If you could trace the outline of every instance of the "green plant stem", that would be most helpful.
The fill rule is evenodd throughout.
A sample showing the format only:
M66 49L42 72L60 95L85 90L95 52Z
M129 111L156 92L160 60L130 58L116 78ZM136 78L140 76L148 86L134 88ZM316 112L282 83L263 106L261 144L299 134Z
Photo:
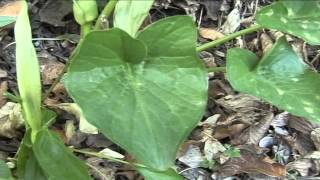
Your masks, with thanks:
M226 67L210 67L212 68L207 68L207 72L215 72L213 73L218 72L226 72Z
M68 148L73 151L74 152L75 152L87 155L94 156L99 158L111 160L112 161L121 163L133 166L139 167L146 168L146 166L141 164L136 163L132 163L122 160L108 156L104 155L101 153L93 152L82 150L77 149L70 147Z
M104 21L106 21L108 17L109 17L111 13L114 9L118 1L119 0L109 0L108 4L105 6L103 10L99 16L95 25L95 30L99 30L102 29L103 25L102 25Z
M199 52L215 47L225 43L242 35L249 34L257 31L262 29L263 27L259 25L255 25L253 26L248 28L234 33L219 39L204 44L196 48L198 49L195 49Z
M81 38L83 38L91 31L92 23L87 23L81 26Z

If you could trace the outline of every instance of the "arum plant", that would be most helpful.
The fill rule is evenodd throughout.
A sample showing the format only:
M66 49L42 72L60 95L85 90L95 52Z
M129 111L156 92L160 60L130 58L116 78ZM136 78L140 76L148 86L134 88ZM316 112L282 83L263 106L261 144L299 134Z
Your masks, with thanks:
M69 63L64 83L70 95L83 111L85 118L107 137L131 154L134 158L134 162L125 162L138 170L147 180L177 180L184 179L174 168L177 150L200 120L205 110L207 98L207 70L196 53L222 44L239 36L254 32L264 28L275 29L299 37L312 44L320 44L318 33L320 6L318 1L278 1L261 9L256 16L258 24L220 39L196 47L197 30L191 18L187 16L175 16L162 19L144 28L139 27L147 16L153 2L152 0L142 2L133 0L119 1L111 0L98 16L96 0L73 0L74 15L82 30L82 37ZM74 156L55 133L48 129L55 117L53 112L41 107L41 87L38 64L35 50L31 42L31 31L27 11L27 4L22 0L23 8L17 19L15 30L17 46L17 71L18 83L27 130L18 153L17 171L15 175L22 179L90 179L85 164ZM251 52L237 48L229 50L227 54L227 76L231 84L236 90L257 96L293 114L305 117L311 120L319 121L320 110L314 107L320 106L319 75L309 69L299 56L294 52L284 37L278 40L270 51L260 60ZM107 29L105 24L113 10L113 28ZM75 152L83 153L84 151L71 149Z
M21 179L76 179L90 179L85 164L74 156L64 145L60 138L52 131L48 129L49 123L53 121L56 115L51 111L41 107L41 85L39 69L39 65L34 47L33 48L31 30L28 15L28 9L26 1L21 1L22 5L21 11L17 18L15 26L16 50L16 55L17 77L24 118L26 122L27 131L22 141L18 154L17 173L16 175ZM58 164L63 164L64 166L56 165Z

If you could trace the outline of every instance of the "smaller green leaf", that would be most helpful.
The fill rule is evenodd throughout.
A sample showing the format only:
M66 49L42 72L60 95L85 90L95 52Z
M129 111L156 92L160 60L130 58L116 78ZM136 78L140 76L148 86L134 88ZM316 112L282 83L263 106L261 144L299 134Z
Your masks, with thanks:
M49 177L55 180L68 180L72 179L81 180L88 180L92 178L88 175L88 171L84 163L81 161L66 148L59 137L54 133L48 130L42 130L37 133L36 140L33 146L33 150L37 160L44 171Z
M320 1L308 0L281 0L283 1L278 1L270 5L263 8L257 13L256 17L258 24L268 28L274 29L294 35L303 39L311 44L318 45L320 44L320 33L319 29L320 25Z
M43 107L42 106L41 112L42 110L42 120L43 124L47 126L47 127L51 125L53 123L54 123L55 120L57 116L56 112L53 111L47 108Z
M13 180L13 176L12 178L10 170L8 167L6 163L1 160L0 161L0 180Z
M144 20L148 15L154 1L154 0L139 1L133 0L120 0L117 4L115 8L114 15L114 27L117 27L125 31L132 36L135 37L136 34Z
M148 168L138 167L137 166L137 170L144 176L146 180L183 180L184 178L172 169L171 168L166 171L154 171Z
M8 16L0 16L0 27L2 27L10 24L16 21L16 17Z
M23 110L25 119L28 123L32 129L36 130L40 129L41 125L41 106L40 108L41 100L41 95L40 70L36 53L35 49L32 43L32 36L30 24L28 14L28 6L25 1L21 1L22 5L22 9L17 19L15 26L16 50L16 57L17 77L20 95L21 97Z
M36 159L32 150L31 135L31 130L29 127L26 132L22 141L19 148L17 165L18 175L19 179L28 180L46 180L47 178L45 174Z
M269 102L278 107L295 115L304 117L311 120L320 121L320 109L318 108L320 105L320 75L314 71L310 70L300 57L296 54L288 43L285 38L280 38L269 52L259 61L257 57L252 52L237 48L229 50L227 56L227 70L228 78L231 84L236 90L256 96Z

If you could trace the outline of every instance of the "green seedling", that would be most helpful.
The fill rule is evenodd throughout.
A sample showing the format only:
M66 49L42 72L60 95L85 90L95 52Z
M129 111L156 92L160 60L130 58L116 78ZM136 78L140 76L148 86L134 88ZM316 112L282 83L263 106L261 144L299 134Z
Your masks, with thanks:
M82 110L87 120L98 128L103 134L130 153L136 159L134 163L111 159L134 167L148 180L179 180L184 178L174 169L175 156L178 149L201 118L205 110L207 98L207 71L196 53L220 45L237 37L266 28L275 29L299 37L312 44L320 44L318 29L320 10L318 1L279 1L261 9L256 16L258 24L215 41L196 47L197 31L192 18L185 16L169 17L158 21L144 28L140 27L147 15L154 1L150 0L143 3L133 0L123 1L111 0L98 16L96 1L88 1L74 0L74 15L82 30L81 39L70 61L64 83L70 95ZM41 107L41 87L38 63L35 50L32 44L31 30L27 12L27 4L23 0L23 8L17 19L15 27L15 34L17 45L17 76L22 106L27 129L17 156L17 169L13 171L13 178L32 180L44 179L75 180L90 179L85 163L74 156L71 151L92 155L96 154L74 149L67 149L57 135L48 128L55 119L55 113ZM286 111L316 121L320 120L320 113L317 107L320 101L319 86L319 75L311 70L292 49L285 38L280 38L269 52L260 60L251 52L237 48L228 50L226 73L231 84L236 90L254 95L265 100ZM11 178L7 168L1 163L0 178L5 177ZM105 24L113 10L114 14L113 27L106 29ZM232 148L226 152L231 156L238 156L240 152ZM224 67L212 70L225 71Z

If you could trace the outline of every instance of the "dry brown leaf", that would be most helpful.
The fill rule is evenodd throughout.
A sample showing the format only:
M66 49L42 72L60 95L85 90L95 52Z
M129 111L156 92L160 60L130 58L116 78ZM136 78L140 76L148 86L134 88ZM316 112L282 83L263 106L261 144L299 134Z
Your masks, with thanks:
M260 150L259 148L258 150L256 146L239 146L241 157L232 158L230 159L220 167L219 168L220 174L228 176L243 173L243 172L247 173L251 173L255 174L260 173L270 176L277 177L284 177L286 174L286 168L285 166L278 163L273 163L269 161L271 160L266 161L264 157L256 153Z
M182 156L178 157L178 160L188 166L192 168L202 167L200 166L205 162L205 158L201 151L199 146L193 145L189 145L187 150Z
M273 42L271 37L266 33L262 33L260 36L260 40L262 48L264 54L266 54L267 51L273 46Z
M19 136L19 132L16 130L20 128L24 125L24 121L22 115L21 108L20 104L15 103L11 102L7 102L0 110L0 136L11 138Z
M208 161L216 160L221 164L225 162L230 158L226 156L222 153L227 150L226 149L218 140L211 138L212 139L208 139L205 143L203 151L205 156Z
M218 126L215 128L213 137L219 140L225 138L234 136L240 133L249 126L247 124L239 123L240 124L235 124L224 126L226 125Z
M59 76L63 71L65 65L63 63L56 61L40 61L42 62L41 66L42 72L41 72L43 84L45 85L49 85L53 83Z
M288 124L288 127L291 128L295 129L295 130L300 132L304 134L308 134L309 135L315 128L319 128L320 126L319 124L313 124L312 122L300 117L295 116L291 115L290 116Z
M320 128L318 128L314 129L311 133L311 138L314 143L315 146L318 151L320 151Z
M235 8L231 11L227 17L227 18L222 27L222 32L225 34L229 34L233 33L239 28L241 20L240 22L240 10L239 12L240 6L235 6Z
M1 81L0 88L0 108L7 102L6 97L3 95L6 91L7 93L8 88L8 84L7 81L3 81L2 83Z
M62 83L58 83L54 88L50 94L49 98L47 98L44 102L45 104L50 106L51 105L59 104L67 101L68 97L68 94L63 84Z
M292 149L294 153L298 153L300 155L304 155L311 152L315 150L315 148L314 144L311 139L310 134L304 134L300 132L296 132L298 133L294 133L293 136L283 136L283 138L286 142Z
M63 21L63 18L71 12L72 12L72 1L63 1L51 0L47 0L40 10L39 13L40 18L41 22L44 22L50 24L54 26L63 26L67 23Z
M200 57L204 62L206 66L206 67L210 68L208 67L215 67L217 66L215 62L214 56L210 53L206 51L204 51L200 53Z
M269 105L268 105L264 103L259 99L255 97L249 95L243 94L238 94L236 95L229 95L219 99L215 102L223 107L224 107L226 111L232 114L233 115L228 118L228 121L237 121L242 122L246 124L252 124L256 122L266 115L270 110Z
M22 2L20 1L12 1L14 2L10 2L5 5L1 7L0 8L0 16L10 16L14 17L18 16L19 12L20 13L22 6Z
M207 39L214 40L219 39L225 37L223 36L225 35L220 32L214 29L210 28L200 28L199 31L200 36L202 36L202 37Z
M293 162L288 163L287 165L287 169L290 170L297 170L300 174L302 176L315 176L320 175L320 151L315 151Z
M235 145L249 144L253 144L257 145L259 143L260 139L262 139L268 130L273 119L273 113L270 113L264 117L257 123L252 125L241 133L240 135L237 135L232 138L231 143Z
M0 69L0 78L7 78L8 74L5 70Z
M108 166L110 166L108 162L102 159L95 157L91 157L85 160L88 162L86 163L89 167L90 169L90 173L95 179L104 180L115 180L115 170L112 168Z
M66 143L67 141L68 145L73 137L74 136L76 135L76 128L75 128L73 120L67 120L64 126L64 128L66 139Z

